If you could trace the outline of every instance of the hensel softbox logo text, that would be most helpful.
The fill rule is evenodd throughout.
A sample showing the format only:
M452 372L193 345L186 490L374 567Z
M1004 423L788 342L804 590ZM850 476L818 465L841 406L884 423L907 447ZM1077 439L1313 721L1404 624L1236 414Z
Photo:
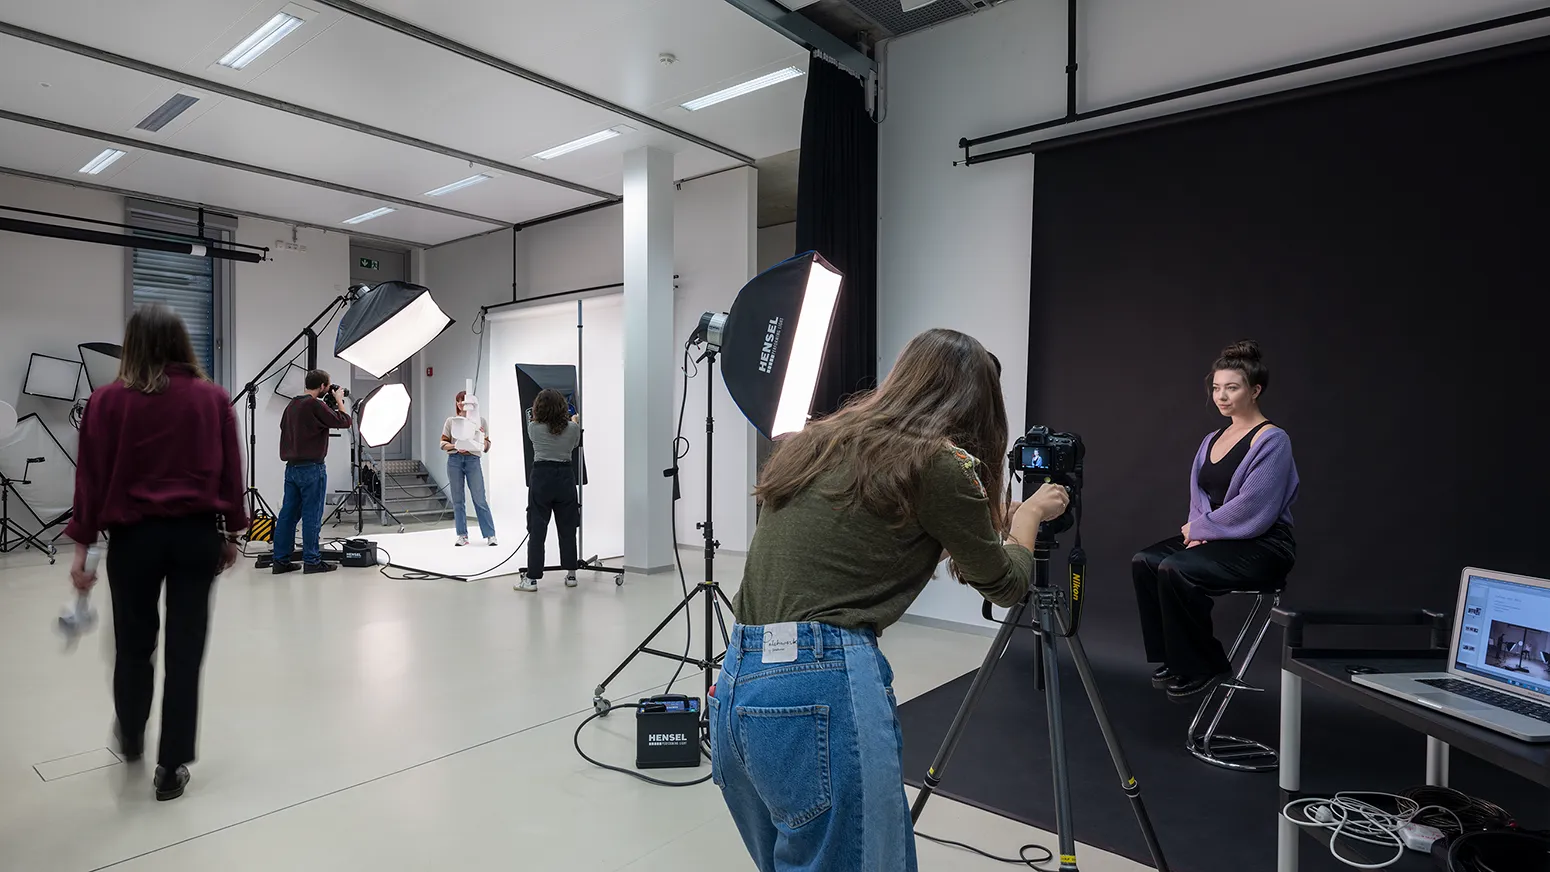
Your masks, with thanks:
M784 319L776 316L769 321L765 335L758 368L761 373L772 374L775 356L779 346L783 328Z

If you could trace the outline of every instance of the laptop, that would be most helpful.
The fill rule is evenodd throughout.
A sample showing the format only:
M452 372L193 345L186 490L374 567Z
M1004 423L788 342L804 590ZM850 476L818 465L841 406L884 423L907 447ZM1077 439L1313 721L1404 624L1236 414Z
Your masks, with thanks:
M1527 742L1550 742L1550 581L1467 567L1461 575L1447 671L1430 673L1361 674L1352 679L1357 683Z

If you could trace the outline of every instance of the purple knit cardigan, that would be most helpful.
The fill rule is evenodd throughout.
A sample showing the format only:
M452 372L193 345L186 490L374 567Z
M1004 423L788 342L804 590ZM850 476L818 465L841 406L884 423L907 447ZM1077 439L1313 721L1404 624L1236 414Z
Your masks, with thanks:
M1232 477L1225 501L1220 508L1211 511L1209 497L1199 484L1199 472L1208 459L1211 441L1217 433L1208 434L1201 444L1191 471L1189 524L1191 538L1203 541L1257 538L1278 522L1291 525L1293 521L1290 508L1298 496L1299 480L1289 437L1280 428L1268 428L1260 433Z

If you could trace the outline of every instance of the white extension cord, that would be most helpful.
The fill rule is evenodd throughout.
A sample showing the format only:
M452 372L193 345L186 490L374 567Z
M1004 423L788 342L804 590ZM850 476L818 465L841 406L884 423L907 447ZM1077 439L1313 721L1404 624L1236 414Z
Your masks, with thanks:
M1429 851L1432 844L1444 834L1433 827L1412 823L1422 811L1437 810L1452 814L1451 810L1438 806L1423 806L1408 797L1378 792L1353 791L1337 793L1333 798L1305 798L1292 801L1283 809L1283 817L1298 826L1330 831L1330 854L1348 866L1360 869L1382 869L1399 862L1407 849L1423 852ZM1395 855L1386 861L1374 864L1364 864L1343 856L1335 848L1341 838L1395 849ZM1356 797L1382 798L1391 801L1398 812L1388 811Z

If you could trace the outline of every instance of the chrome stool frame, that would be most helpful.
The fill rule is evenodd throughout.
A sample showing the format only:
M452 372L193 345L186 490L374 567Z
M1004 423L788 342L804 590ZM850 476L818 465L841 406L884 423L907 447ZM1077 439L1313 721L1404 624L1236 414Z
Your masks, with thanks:
M1241 737L1216 733L1221 721L1233 697L1239 691L1260 692L1264 689L1245 684L1243 679L1256 654L1270 623L1271 612L1278 606L1282 591L1230 591L1229 595L1251 595L1257 597L1228 654L1229 663L1233 662L1252 629L1255 635L1245 655L1233 670L1231 679L1209 690L1189 726L1186 746L1190 753L1202 761L1230 770L1259 772L1275 770L1278 765L1277 749L1261 742ZM1202 731L1200 725L1210 711L1208 726ZM1219 698L1220 702L1213 707L1212 703Z

